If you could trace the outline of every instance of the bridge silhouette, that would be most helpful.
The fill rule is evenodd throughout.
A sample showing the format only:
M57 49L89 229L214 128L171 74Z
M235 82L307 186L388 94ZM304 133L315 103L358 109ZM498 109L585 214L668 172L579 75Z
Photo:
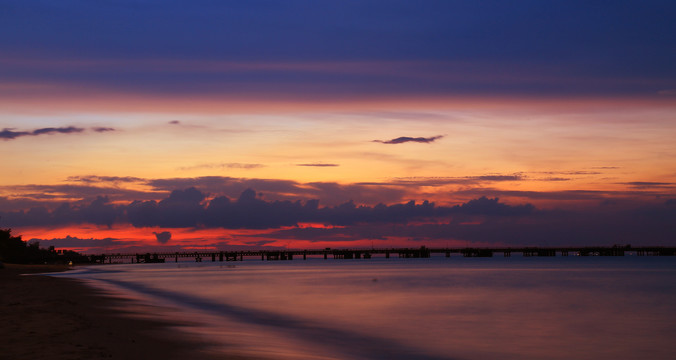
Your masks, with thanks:
M360 249L335 249L271 250L219 251L210 250L173 252L116 253L89 255L90 261L101 263L125 262L136 263L163 263L168 260L176 262L180 259L193 258L196 262L209 261L242 261L246 258L257 257L264 261L301 259L306 260L308 256L318 256L327 259L370 259L374 256L408 258L428 258L435 254L444 254L446 258L454 254L460 254L465 257L492 257L496 254L501 254L505 257L510 257L513 253L520 254L525 257L531 257L574 256L624 256L630 254L641 256L676 256L676 247L647 246L635 247L618 245L609 247L502 247L428 248L424 246L417 248L382 248Z

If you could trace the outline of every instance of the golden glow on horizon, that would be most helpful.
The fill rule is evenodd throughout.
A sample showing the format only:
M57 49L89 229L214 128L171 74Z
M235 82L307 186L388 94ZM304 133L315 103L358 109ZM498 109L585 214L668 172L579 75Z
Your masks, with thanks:
M261 247L258 242L264 242L266 246L291 249L313 249L349 247L354 248L378 248L411 247L410 238L402 237L388 237L381 239L353 239L349 238L313 241L301 239L277 239L266 237L266 233L274 232L285 229L254 230L246 229L198 229L166 228L135 228L130 226L107 228L88 225L79 225L70 227L56 228L19 228L15 229L25 242L35 238L44 240L74 238L85 241L89 239L112 239L116 241L104 244L76 246L57 246L56 249L69 250L88 253L129 253L151 251L172 251L242 249ZM467 246L467 242L450 239L426 241L427 246ZM160 244L156 239L154 233L160 233L165 231L171 232L171 239L165 244ZM43 241L42 246L49 244ZM301 226L307 228L308 224Z
M670 99L542 99L474 98L341 101L271 102L260 100L181 99L142 97L98 97L94 95L57 104L47 100L39 106L26 99L36 112L20 111L21 102L0 112L0 126L25 131L50 126L75 126L85 129L82 133L26 136L0 142L7 176L0 177L0 197L22 197L21 185L75 185L68 178L74 176L129 176L147 179L187 178L215 176L249 179L287 180L299 183L328 182L348 186L355 183L392 184L406 189L405 199L428 200L441 204L455 204L472 198L449 194L471 188L533 192L598 191L631 192L633 182L676 183L674 169L676 126L671 115L676 112L676 103ZM431 143L404 143L395 145L372 142L402 137L431 137L444 136ZM104 185L147 191L149 187L120 183ZM115 131L97 133L89 129L96 126L113 127ZM489 176L516 176L514 180L491 181ZM451 179L445 183L423 185L431 179ZM673 188L660 188L656 193L673 193ZM398 179L419 179L406 186ZM545 205L555 200L529 200ZM63 123L53 124L55 115ZM304 166L330 164L337 166Z

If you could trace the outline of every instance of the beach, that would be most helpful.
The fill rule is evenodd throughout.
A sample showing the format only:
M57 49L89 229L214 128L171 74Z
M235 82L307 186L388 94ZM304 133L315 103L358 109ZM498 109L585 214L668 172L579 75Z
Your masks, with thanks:
M598 359L605 360L674 359L673 343L676 314L676 264L673 257L626 256L622 257L518 257L474 258L440 256L422 259L323 260L277 261L244 260L235 263L206 262L202 263L122 264L87 266L49 276L22 276L18 273L64 270L56 268L10 266L0 271L0 317L3 321L0 359L187 359L366 360L478 360L482 359L535 360Z
M124 307L125 300L106 296L77 280L44 276L25 276L19 274L30 274L68 270L64 265L19 265L5 264L5 268L0 270L0 336L2 343L0 359L120 359L186 359L199 357L205 359L226 358L207 353L207 345L172 328L173 324L131 317L119 309ZM233 360L237 357L226 357Z

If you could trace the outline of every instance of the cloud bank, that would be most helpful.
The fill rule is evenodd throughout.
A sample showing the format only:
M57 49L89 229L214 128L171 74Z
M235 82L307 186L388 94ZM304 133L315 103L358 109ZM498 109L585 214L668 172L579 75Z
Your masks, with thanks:
M107 228L130 225L137 228L192 229L244 229L266 231L248 236L270 239L291 239L312 241L358 241L369 239L407 238L411 241L430 242L447 240L516 245L610 245L622 243L658 245L672 243L676 232L676 198L659 203L626 209L606 205L580 210L541 210L528 203L514 205L502 203L498 198L481 197L453 206L441 206L425 201L367 206L348 201L338 205L321 207L319 200L295 201L266 201L251 189L244 190L236 199L223 196L211 197L193 187L182 190L175 190L162 200L139 200L126 204L113 204L105 197L100 197L89 203L80 205L64 204L53 210L42 207L34 207L27 211L0 212L4 224L17 227L64 226L92 224ZM171 239L171 231L154 232L158 243L165 244ZM316 224L309 227L300 224Z
M365 223L403 223L424 218L442 218L448 215L455 214L501 216L519 216L529 214L536 210L529 204L513 206L500 203L497 199L481 198L453 207L438 206L427 201L418 204L413 201L401 204L386 205L382 203L374 206L358 205L351 200L335 206L319 207L319 200L295 201L265 201L252 189L245 190L235 200L222 195L209 200L204 193L192 187L184 190L174 190L165 198L161 200L134 201L126 205L112 204L108 197L101 196L87 204L73 205L66 202L53 210L42 207L34 207L27 211L0 212L4 221L14 226L61 226L88 223L111 228L115 224L130 224L136 227L189 228L200 227L234 229L268 229L289 226L296 226L300 223L317 223L339 226L344 226ZM169 239L166 234L156 232L157 240Z

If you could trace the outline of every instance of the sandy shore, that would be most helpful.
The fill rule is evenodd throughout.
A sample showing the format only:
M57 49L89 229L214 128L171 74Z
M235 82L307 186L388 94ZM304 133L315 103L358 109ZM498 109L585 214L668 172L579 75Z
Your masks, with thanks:
M0 269L0 338L2 342L0 349L0 359L97 359L101 358L124 359L234 359L235 357L214 355L205 351L210 347L197 339L188 338L182 332L169 328L170 324L131 317L116 308L124 308L124 300L107 297L93 289L75 280L45 276L23 276L19 274L48 272L67 270L65 266L32 265L28 266L6 264L4 269Z

